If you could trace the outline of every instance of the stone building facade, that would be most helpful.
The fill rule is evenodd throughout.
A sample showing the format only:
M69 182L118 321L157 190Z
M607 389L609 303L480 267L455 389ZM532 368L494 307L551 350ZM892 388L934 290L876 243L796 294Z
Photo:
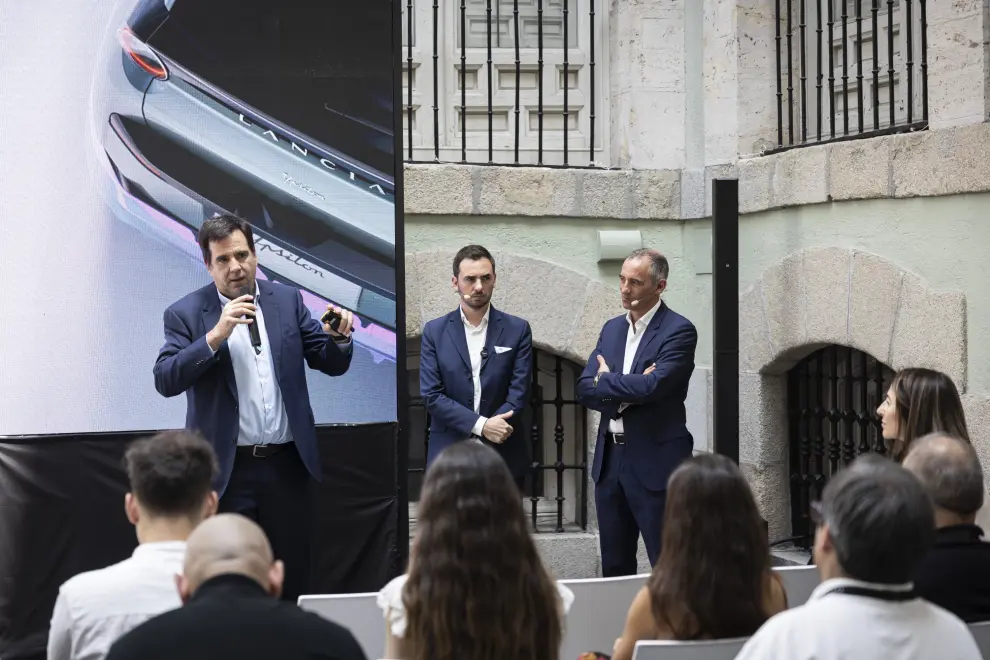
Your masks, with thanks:
M925 130L879 132L872 136L780 150L779 118L777 86L777 27L786 32L785 19L776 20L774 0L598 0L594 19L583 19L584 30L597 30L595 58L600 72L595 89L582 88L574 114L581 119L592 97L598 99L597 136L592 167L516 167L451 163L409 163L405 169L408 339L415 345L422 323L457 305L449 284L450 257L463 243L481 242L495 251L499 276L495 304L531 320L536 347L580 368L593 348L602 322L621 312L616 286L620 261L600 258L599 231L633 231L642 245L662 249L672 264L666 303L694 321L700 333L689 402L689 425L699 451L710 450L712 331L711 252L711 180L738 177L740 196L740 392L741 460L775 541L792 534L792 483L787 374L816 349L834 344L864 352L891 369L926 365L949 373L963 394L971 435L985 465L990 461L990 301L985 252L990 245L990 56L988 7L980 0L927 2L925 77L927 100ZM599 571L592 488L588 488L588 517L582 530L537 535L558 577L591 577ZM899 35L898 63L912 57L905 21L921 4L897 0L889 28ZM904 111L907 76L918 76L918 68L897 79L898 114ZM588 461L593 450L598 415L588 414ZM587 84L588 51L574 57L582 63L575 85ZM424 137L411 161L431 160ZM834 0L836 15L854 5ZM571 497L580 497L579 483L566 488ZM874 103L890 90L867 93ZM871 2L860 28L871 23ZM567 443L584 444L569 431ZM815 34L814 17L805 36Z

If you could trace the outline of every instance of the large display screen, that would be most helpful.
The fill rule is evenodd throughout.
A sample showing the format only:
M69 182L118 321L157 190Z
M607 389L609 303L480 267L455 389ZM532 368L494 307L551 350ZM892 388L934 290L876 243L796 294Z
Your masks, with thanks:
M252 223L260 278L299 288L312 314L318 318L330 302L355 312L354 359L346 375L334 378L309 370L309 386L316 423L364 423L396 420L396 242L393 21L391 0L130 0L98 2L36 0L0 3L0 301L0 435L39 435L175 428L184 425L186 397L163 398L155 390L152 369L163 342L163 312L170 304L211 281L197 242L198 226L214 213L233 212Z

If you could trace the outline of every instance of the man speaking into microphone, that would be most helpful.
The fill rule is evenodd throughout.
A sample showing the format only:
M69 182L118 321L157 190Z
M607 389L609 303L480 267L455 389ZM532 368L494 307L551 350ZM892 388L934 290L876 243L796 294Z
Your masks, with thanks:
M283 598L293 601L307 589L313 524L312 479L323 479L304 365L334 377L347 373L352 358L352 313L331 305L327 310L331 317L322 327L305 306L299 289L277 283L256 280L257 261L251 225L238 217L224 213L205 220L198 237L203 259L214 282L173 303L164 313L164 341L153 370L156 390L165 397L187 394L186 427L200 432L213 444L221 469L214 489L220 494L219 511L243 514L260 524L286 568Z
M460 249L454 257L452 286L459 299L458 309L425 324L420 359L420 389L430 420L427 467L442 450L455 442L469 440L490 444L502 456L521 490L524 485L528 462L525 438L513 430L512 422L520 416L528 398L532 364L532 333L527 321L495 309L491 303L496 281L494 258L486 248L471 244Z
M686 426L685 402L697 347L697 332L692 323L669 308L660 298L667 285L669 266L665 257L654 249L635 250L623 263L619 279L622 304L627 313L607 321L600 332L597 345L577 383L577 398L583 405L602 413L592 469L598 518L603 577L636 574L638 537L642 534L651 565L655 565L660 553L667 482L674 469L693 452L693 439Z

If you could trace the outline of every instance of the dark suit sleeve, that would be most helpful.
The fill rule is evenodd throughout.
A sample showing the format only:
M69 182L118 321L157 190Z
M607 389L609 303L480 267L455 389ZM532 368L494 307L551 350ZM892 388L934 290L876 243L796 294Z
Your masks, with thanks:
M313 317L309 310L305 305L300 291L296 290L296 311L298 324L303 346L304 356L309 367L331 376L340 376L348 371L353 353L353 339L343 343L337 343L332 336L325 332L321 323Z
M456 431L466 437L471 435L474 425L480 416L472 410L454 401L447 396L440 371L432 328L428 324L423 333L420 358L420 389L424 404L429 414L443 425Z
M207 343L205 335L194 339L187 325L172 308L167 308L163 315L165 343L160 351L153 370L156 390L165 397L172 397L183 393L197 381L199 377L216 364L215 355Z
M649 374L621 374L610 372L601 373L596 390L600 397L626 403L642 403L659 401L668 394L671 388L684 382L691 374L694 368L694 359L698 336L692 324L686 324L671 334L663 344L655 362L655 371Z
M595 388L594 379L598 370L598 356L603 355L602 346L605 328L603 328L599 335L598 341L588 360L584 369L578 379L576 387L577 401L588 408L602 413L605 419L614 418L618 411L619 402L605 400L600 391Z
M524 322L524 329L515 353L511 379L506 400L496 411L496 415L502 414L512 410L514 417L521 414L527 402L531 381L533 364L532 341L532 335L530 326L528 322Z

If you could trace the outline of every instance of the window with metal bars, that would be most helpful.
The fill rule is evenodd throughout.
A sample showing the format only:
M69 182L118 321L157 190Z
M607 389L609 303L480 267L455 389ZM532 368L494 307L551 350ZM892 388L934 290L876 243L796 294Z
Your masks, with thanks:
M587 409L576 402L574 389L581 366L563 358L534 348L534 370L529 404L521 416L512 418L513 433L522 437L528 446L531 464L522 503L529 514L534 531L560 533L587 529L587 466L588 443ZM419 365L420 339L407 341L407 371L409 394L409 425L408 486L411 525L415 526L415 506L419 499L427 455L429 420L419 389Z
M928 83L927 0L775 0L777 146L771 153L795 147L927 129L929 120Z
M809 547L814 530L810 517L810 503L821 499L823 488L830 477L860 454L871 452L889 455L889 447L882 435L879 417L876 412L895 373L891 369L867 353L845 346L832 345L815 351L788 372L788 398L791 506L793 535L805 548Z
M602 0L401 0L403 77L402 92L404 159L413 162L452 162L476 164L533 165L580 167L600 166L605 158L601 86Z

